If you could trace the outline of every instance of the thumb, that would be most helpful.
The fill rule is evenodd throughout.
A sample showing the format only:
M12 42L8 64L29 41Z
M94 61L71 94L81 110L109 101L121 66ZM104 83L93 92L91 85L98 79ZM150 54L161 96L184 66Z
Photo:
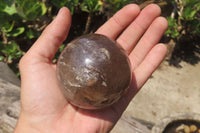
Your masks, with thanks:
M35 57L30 59L33 59L31 60L43 61L47 61L51 62L51 61L55 54L58 49L63 42L66 38L68 34L71 24L71 15L69 10L65 7L61 8L58 14L54 20L46 27L42 34L30 49L27 53L27 56Z

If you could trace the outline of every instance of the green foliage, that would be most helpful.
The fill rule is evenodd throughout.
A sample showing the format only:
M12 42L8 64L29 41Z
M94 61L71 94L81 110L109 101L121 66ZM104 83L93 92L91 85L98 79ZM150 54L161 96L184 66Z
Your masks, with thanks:
M74 12L75 7L77 7L79 3L79 0L58 0L60 1L56 0L51 0L51 3L58 8L64 7L65 6L69 8L71 12L72 15Z
M13 41L10 42L12 43L5 45L0 44L0 53L1 53L5 56L0 56L0 60L2 60L6 59L7 62L12 62L13 59L16 59L21 57L22 56L22 52L17 44Z
M199 5L199 1L197 0L182 0L182 1L184 5L184 6L188 6L193 7Z
M17 13L15 6L10 5L12 6L6 5L2 8L1 7L1 11L7 13L8 15L12 15L16 13Z
M99 0L84 0L82 4L81 5L81 10L86 12L91 13L97 12L102 10L103 3Z
M97 21L91 20L98 16L104 16L101 18L108 18L112 16L116 12L126 5L134 1L135 0L52 0L48 0L44 2L41 0L0 0L0 57L0 61L3 61L7 63L17 62L21 57L31 46L34 42L40 35L42 31L55 17L59 9L64 6L68 7L73 15L77 16L83 13L83 16L80 17L80 22L75 22L77 19L74 21L75 24L72 23L72 30L73 34L68 36L71 38L68 41L78 34L84 33L84 30L88 32L95 31L92 29ZM196 35L200 35L200 0L181 0L183 3L183 10L181 14L176 12L175 17L166 17L169 23L169 27L165 34L169 37L173 39L179 38L184 34ZM62 45L59 49L56 55L55 60L57 60L58 56L66 45ZM82 12L87 12L91 19L86 18L85 13ZM176 10L180 8L175 4ZM173 0L170 2L174 3L176 2ZM88 23L84 23L89 19ZM98 19L98 26L100 23ZM12 64L16 67L18 65ZM85 24L82 27L81 24ZM65 41L64 44L68 44ZM73 31L74 29L77 31Z
M129 0L107 0L105 1L109 4L109 8L114 14L116 12L126 5L132 2Z
M25 32L25 38L30 39L32 39L37 37L41 34L40 33L31 29L27 29Z
M167 17L168 23L168 28L166 32L164 33L168 36L172 36L170 37L175 38L179 36L180 35L177 29L178 27L177 20L171 17Z
M186 0L182 1L184 2L184 7L185 7L183 12L183 16L179 18L184 22L185 26L186 25L185 27L187 28L186 30L192 34L200 34L200 16L199 18L200 14L200 1L194 0Z
M28 20L33 20L45 14L47 10L46 6L44 5L46 4L38 0L16 0L16 8L19 15Z
M200 10L200 1L194 0L183 0L184 5L183 16L182 15L183 18L181 19L190 20L196 19L196 15L195 17L196 13Z
M6 33L7 37L16 37L23 33L25 30L25 28L23 27L17 27L16 29L12 30L12 31L7 33L7 35Z
M6 30L9 29L13 27L12 22L13 18L14 20L13 14L15 14L17 12L14 6L11 5L15 2L13 1L9 1L4 0L0 1L0 21L1 19L0 27L1 31L3 27L5 31ZM11 20L11 24L10 22Z
M194 17L197 11L193 9L191 8L193 7L186 7L184 10L183 14L183 18L181 19L190 20L194 19Z
M31 26L31 21L34 23L38 21L36 19L41 17L45 15L47 11L47 8L45 4L39 0L1 0L0 3L0 21L1 19L0 26L0 61L3 61L7 63L11 64L17 61L18 62L24 52L20 49L20 45L18 43L19 40L23 42L27 40L24 39L32 39L38 36L37 32L38 33L37 29L33 29ZM17 64L14 64L16 69Z
M184 5L181 5L183 9L181 14L181 10L176 12L180 12L176 14L178 16L173 18L172 17L168 17L168 22L169 24L168 29L165 34L170 37L175 38L179 37L180 38L183 34L180 32L184 32L184 34L196 36L199 36L200 32L200 1L194 0L182 0L183 4ZM174 3L175 3L175 1L171 1ZM174 5L178 6L175 4L174 4ZM178 7L175 8L178 9Z

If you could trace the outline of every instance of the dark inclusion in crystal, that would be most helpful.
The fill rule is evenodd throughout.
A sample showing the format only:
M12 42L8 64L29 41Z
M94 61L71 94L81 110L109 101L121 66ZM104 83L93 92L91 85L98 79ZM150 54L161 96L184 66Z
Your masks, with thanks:
M88 34L90 35L85 35L78 38L69 43L63 51L60 56L57 65L57 75L60 87L66 99L72 104L81 108L90 109L98 109L106 107L111 105L119 100L125 93L129 87L132 77L129 59L124 50L114 41L110 39L105 36L98 34Z

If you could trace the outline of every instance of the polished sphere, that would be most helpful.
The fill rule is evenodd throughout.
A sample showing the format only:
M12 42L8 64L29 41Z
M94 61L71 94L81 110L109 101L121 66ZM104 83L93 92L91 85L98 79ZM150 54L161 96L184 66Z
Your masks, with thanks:
M97 34L87 34L89 35L84 35L74 40L67 45L61 54L58 61L57 66L57 74L58 80L61 90L68 101L72 104L81 108L88 109L98 109L106 107L111 105L118 101L127 91L130 85L132 76L131 71L130 62L127 55L123 49L114 41L110 39L103 35Z

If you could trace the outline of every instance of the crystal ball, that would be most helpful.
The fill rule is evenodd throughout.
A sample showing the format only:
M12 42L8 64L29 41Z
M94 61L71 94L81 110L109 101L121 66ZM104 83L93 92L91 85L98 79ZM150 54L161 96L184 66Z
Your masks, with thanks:
M57 76L59 85L62 92L64 96L71 104L80 108L87 109L99 109L104 108L110 106L118 101L127 91L130 85L132 76L131 70L130 63L128 56L122 47L115 41L103 35L97 34L87 34L89 35L84 35L70 42L64 49L60 55L57 64Z

